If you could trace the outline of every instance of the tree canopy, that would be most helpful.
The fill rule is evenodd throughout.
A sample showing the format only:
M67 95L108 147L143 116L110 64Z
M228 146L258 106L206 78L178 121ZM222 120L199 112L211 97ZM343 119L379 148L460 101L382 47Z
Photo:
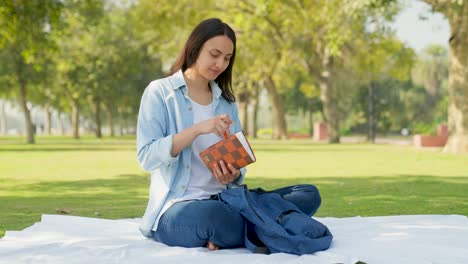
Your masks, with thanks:
M401 8L399 1L385 0L328 1L264 0L216 1L212 0L193 1L145 0L134 1L75 0L19 1L2 1L0 8L0 57L4 63L0 66L0 97L10 100L16 97L24 112L28 142L34 142L34 133L28 105L40 106L49 112L66 113L73 120L73 137L78 138L83 121L100 138L104 120L114 136L114 126L125 127L135 122L140 97L146 85L152 80L164 76L182 47L191 29L202 20L209 17L219 17L234 28L238 37L237 57L234 72L234 89L243 114L241 119L247 119L250 104L257 114L260 91L265 90L272 108L273 137L288 138L287 115L305 112L311 117L307 126L312 127L314 112L329 126L330 142L339 142L344 131L361 129L365 124L380 131L396 131L402 127L420 124L434 124L448 119L451 135L450 146L466 145L467 118L466 113L467 89L466 64L467 18L468 3L456 0L426 0L435 11L443 13L451 22L450 52L437 47L430 47L422 54L417 54L398 39L388 25ZM430 110L425 117L400 113L403 106L411 109L423 102L428 103L432 109L448 108L446 119ZM453 146L455 152L464 151Z

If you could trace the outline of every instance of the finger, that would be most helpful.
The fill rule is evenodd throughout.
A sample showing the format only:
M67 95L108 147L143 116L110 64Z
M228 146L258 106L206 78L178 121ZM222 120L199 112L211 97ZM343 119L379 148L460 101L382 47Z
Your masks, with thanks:
M229 136L230 132L229 131L229 124L228 124L223 120L221 120L220 123L220 127L222 130L221 132L223 136L225 136L223 135Z
M238 177L240 175L240 171L235 168L232 164L228 164L229 169L231 170L231 174L234 178L234 179Z
M222 133L222 129L218 123L216 123L215 130L216 130L216 134L221 135Z
M221 114L220 116L219 114L219 118L222 120L230 120L229 116L226 114Z
M222 121L219 121L216 126L217 126L217 130L218 129L222 132L224 132L228 127L228 125Z
M223 137L224 131L222 127L221 128L220 124L216 123L215 128L215 134L220 137Z
M236 177L234 176L232 168L233 168L231 164L227 163L223 163L225 164L226 172L227 170L228 175L226 175L226 179L227 183L229 183L233 181Z
M225 178L218 165L215 164L213 172L213 174L219 183L224 184L225 184Z
M226 114L222 114L221 116L220 114L220 118L227 124L232 124L232 121L230 117Z
M224 130L226 130L229 126L230 125L223 120L221 118L217 123L217 125Z
M223 123L225 125L226 129L232 124L232 120L230 119L228 115L224 114L220 116L220 119Z
M221 168L221 170L223 174L225 177L229 177L231 174L231 173L227 168L225 164L221 159L220 162L219 161Z
M227 179L223 172L223 168L222 170L221 166L219 162L215 165L216 171L216 179L217 179L219 183L224 184L228 183L227 182Z
M218 165L215 164L213 169L213 173L216 178L219 179L222 174L220 170Z
M216 132L215 133L220 135L221 137L223 136L225 131L229 128L229 125L224 122L221 118L217 118L215 121L215 128Z

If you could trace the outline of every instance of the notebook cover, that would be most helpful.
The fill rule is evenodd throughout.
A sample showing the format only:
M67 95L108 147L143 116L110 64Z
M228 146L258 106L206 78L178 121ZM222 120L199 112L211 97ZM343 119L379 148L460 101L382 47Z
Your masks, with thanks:
M232 164L237 170L250 164L256 161L250 157L247 151L234 133L228 137L200 152L200 156L205 165L212 171L215 164L219 165L219 161L222 160L226 164ZM246 137L246 141L250 148L250 145Z

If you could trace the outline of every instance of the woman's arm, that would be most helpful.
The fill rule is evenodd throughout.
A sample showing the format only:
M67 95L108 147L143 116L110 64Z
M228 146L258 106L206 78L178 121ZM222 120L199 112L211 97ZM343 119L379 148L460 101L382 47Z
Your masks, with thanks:
M168 134L168 128L167 111L163 96L157 92L157 88L160 84L157 82L152 82L145 90L142 96L138 117L137 132L137 159L142 168L147 171L151 171L162 166L170 167L177 162L178 157L174 157L170 154L173 142L173 135Z
M202 134L214 133L223 138L224 133L229 130L229 126L232 122L227 114L222 114L215 117L198 123L187 129L186 129L179 133L174 135L171 153L173 157L177 156L182 150L192 144L196 137Z
M169 126L166 112L168 111L164 102L164 96L158 93L157 86L157 82L146 88L142 98L138 117L137 134L137 159L144 170L151 171L162 166L171 166L177 162L179 153L185 148L191 145L194 139L201 134L214 133L221 137L227 131L229 131L229 127L232 121L227 114L223 114L196 124L176 134L168 134L167 130Z

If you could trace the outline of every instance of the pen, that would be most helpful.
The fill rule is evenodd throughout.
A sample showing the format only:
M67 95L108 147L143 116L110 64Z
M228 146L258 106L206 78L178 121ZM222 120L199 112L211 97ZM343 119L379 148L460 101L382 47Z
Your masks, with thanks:
M227 130L223 132L225 133L222 135L224 135L224 139L227 139L228 137ZM227 123L223 118L222 120L223 122L227 124Z

